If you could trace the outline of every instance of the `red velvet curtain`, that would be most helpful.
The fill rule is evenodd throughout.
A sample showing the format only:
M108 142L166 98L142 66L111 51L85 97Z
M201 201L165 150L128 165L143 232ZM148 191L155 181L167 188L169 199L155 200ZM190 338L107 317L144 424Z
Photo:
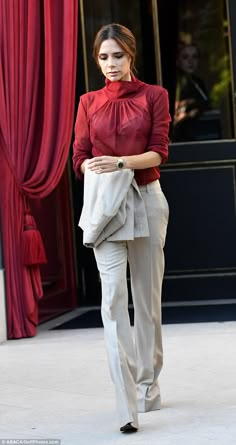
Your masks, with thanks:
M3 250L6 284L7 306L8 339L35 336L38 318L37 303L42 296L42 287L40 275L39 264L45 262L44 248L29 205L28 198L44 198L56 187L63 173L67 160L72 134L74 115L78 12L78 0L0 0L0 212L3 243Z

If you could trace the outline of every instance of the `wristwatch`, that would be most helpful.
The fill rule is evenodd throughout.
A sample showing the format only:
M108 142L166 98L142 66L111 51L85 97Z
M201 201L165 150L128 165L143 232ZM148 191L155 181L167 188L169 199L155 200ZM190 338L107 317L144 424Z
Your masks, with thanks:
M121 158L120 158L117 160L117 164L116 162L117 169L123 169L125 164L124 160Z

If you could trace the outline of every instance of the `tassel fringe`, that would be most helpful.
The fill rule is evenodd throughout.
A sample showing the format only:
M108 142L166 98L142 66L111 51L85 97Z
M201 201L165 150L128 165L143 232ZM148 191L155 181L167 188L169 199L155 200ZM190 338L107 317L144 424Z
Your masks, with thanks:
M47 263L46 255L41 235L36 225L33 215L28 213L24 217L24 230L22 236L23 261L24 266L29 266L43 264Z

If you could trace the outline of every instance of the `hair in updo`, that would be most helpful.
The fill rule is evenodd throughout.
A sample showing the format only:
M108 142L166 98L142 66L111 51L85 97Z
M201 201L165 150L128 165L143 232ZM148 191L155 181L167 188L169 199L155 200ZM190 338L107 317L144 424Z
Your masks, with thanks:
M103 41L109 39L114 39L116 42L122 49L125 53L129 55L131 59L131 63L130 65L131 71L136 70L135 66L136 52L136 41L134 36L130 30L124 26L116 23L110 23L112 24L105 25L98 31L95 37L93 49L93 56L97 64L98 62L98 57L100 48Z

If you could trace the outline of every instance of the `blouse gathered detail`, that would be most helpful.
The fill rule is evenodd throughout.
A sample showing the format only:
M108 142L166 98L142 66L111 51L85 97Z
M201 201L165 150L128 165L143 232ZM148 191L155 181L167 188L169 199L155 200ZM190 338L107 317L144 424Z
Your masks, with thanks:
M133 77L133 81L118 81L112 82L106 79L106 86L100 90L87 93L81 96L75 126L75 140L73 146L73 165L76 175L81 179L80 166L85 159L104 155L121 157L141 154L148 151L158 152L162 158L162 163L166 163L168 156L168 146L169 140L168 136L170 117L169 113L168 92L163 88L156 85L149 85ZM158 166L146 169L135 171L135 179L140 186L160 178L160 172Z

